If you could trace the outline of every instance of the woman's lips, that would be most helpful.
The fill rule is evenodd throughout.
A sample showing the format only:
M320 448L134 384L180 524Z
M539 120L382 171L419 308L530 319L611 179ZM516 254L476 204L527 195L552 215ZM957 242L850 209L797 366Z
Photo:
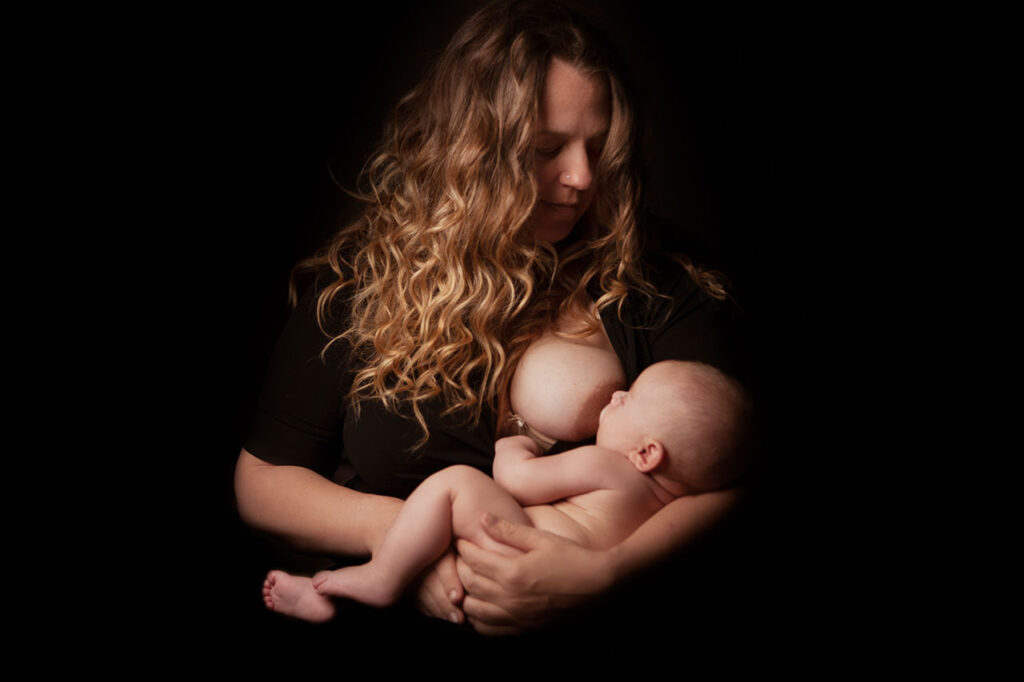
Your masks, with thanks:
M562 203L542 200L540 202L552 210L569 213L575 213L578 208L579 204L573 203Z

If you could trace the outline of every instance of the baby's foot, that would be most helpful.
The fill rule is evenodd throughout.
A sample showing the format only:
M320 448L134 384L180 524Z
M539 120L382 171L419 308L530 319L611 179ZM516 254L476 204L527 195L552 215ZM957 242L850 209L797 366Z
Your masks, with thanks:
M365 604L378 607L385 607L394 604L400 596L400 589L388 585L384 576L380 575L367 564L330 571L322 571L313 576L312 585L318 594L353 599Z
M263 585L263 593L264 601L268 608L276 612L317 623L330 620L335 614L335 606L329 598L318 593L314 587L311 579L307 577L295 576L276 570L269 573Z

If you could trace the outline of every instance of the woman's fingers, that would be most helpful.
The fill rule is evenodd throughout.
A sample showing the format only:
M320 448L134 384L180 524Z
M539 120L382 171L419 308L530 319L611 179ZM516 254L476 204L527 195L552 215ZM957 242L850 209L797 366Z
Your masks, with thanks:
M456 545L459 556L457 562L458 575L467 595L463 603L467 618L474 628L485 634L500 634L532 628L548 620L600 590L592 587L599 584L605 571L602 567L601 555L569 540L535 528L486 515L482 520L482 526L489 537L502 545L520 551L510 554L492 551L466 540L459 540Z
M493 604L475 598L467 595L463 605L467 621L479 633L486 636L508 636L523 633L524 629L516 624L514 620L507 612Z
M455 565L454 553L449 552L424 573L416 592L415 599L417 606L421 612L430 617L448 620L455 623L462 623L465 619L464 613L460 607L464 594Z
M522 571L516 557L512 557L483 548L469 541L459 540L457 544L458 557L457 561L458 577L467 594L477 598L507 606L509 598L515 596L510 591L517 591Z
M551 550L552 534L531 527L494 517L488 514L482 520L482 525L489 536L500 543L518 550L522 553L509 555L485 549L469 541L460 539L456 545L460 562L464 562L470 570L465 576L461 570L459 577L467 592L486 599L497 596L511 590L520 592L528 590L528 586L543 577L543 573L536 571L533 566L534 553L544 556L552 554ZM498 592L490 589L492 583L497 583ZM478 584L468 585L466 579L473 579ZM491 582L481 582L479 578L485 578Z
M435 563L435 574L439 582L439 587L448 601L454 605L460 604L464 596L464 591L463 586L459 578L456 565L456 558L453 551L449 551Z
M444 618L445 609L443 604L438 601L436 593L428 584L429 578L425 578L419 589L416 591L415 600L418 610L429 617L436 618Z
M514 620L509 613L500 607L488 602L476 598L468 595L463 605L466 610L466 617L472 622L482 622L494 627L501 626L505 627L515 625Z
M459 580L467 593L465 600L469 599L471 595L478 600L494 601L501 598L504 591L499 582L492 577L499 572L493 561L502 557L482 549L470 542L460 540L458 544L459 555L456 564Z
M502 519L488 513L483 516L481 524L485 532L493 539L502 544L510 546L525 552L535 549L543 542L547 533L532 527Z
M528 627L507 609L515 610L518 599L516 594L507 590L500 583L473 569L469 561L465 560L461 550L466 549L473 563L479 566L489 567L492 554L470 543L460 544L460 556L457 561L458 573L467 593L462 604L466 619L478 633L488 636L505 636L523 633ZM501 555L492 555L500 561L506 558Z

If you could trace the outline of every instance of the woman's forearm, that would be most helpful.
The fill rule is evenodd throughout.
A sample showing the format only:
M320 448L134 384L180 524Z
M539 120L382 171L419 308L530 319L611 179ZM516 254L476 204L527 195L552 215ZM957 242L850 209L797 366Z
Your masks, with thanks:
M268 464L243 449L239 457L235 474L235 490L240 515L248 525L281 537L300 549L338 555L368 555L376 548L401 506L401 499L364 494L338 485L303 467Z
M742 493L739 489L725 490L678 498L661 509L621 543L607 551L605 569L612 585L647 567L667 558L674 552L686 546L714 526L736 505Z

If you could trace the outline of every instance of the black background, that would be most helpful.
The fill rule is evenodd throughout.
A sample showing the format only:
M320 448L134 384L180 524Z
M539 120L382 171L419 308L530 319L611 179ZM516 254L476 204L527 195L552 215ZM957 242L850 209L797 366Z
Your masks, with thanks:
M137 654L157 669L267 670L268 645L260 628L259 566L234 514L230 477L268 354L286 314L287 271L326 239L351 206L332 178L351 186L394 100L414 84L474 2L394 2L331 8L285 2L148 4L145 9L86 8L16 13L9 22L8 161L13 171L9 324L12 397L10 488L30 491L12 507L11 565L31 582L21 632L34 643L64 642L71 660L87 669L118 667ZM822 161L845 142L830 117L828 94L841 77L833 45L850 31L838 13L826 17L794 4L604 2L596 3L631 67L649 108L650 209L679 226L678 239L731 276L749 321L769 419L765 443L781 460L773 501L744 551L743 611L736 618L774 642L771 621L781 613L795 614L791 639L818 629L820 588L832 578L818 547L823 513L807 486L818 471L807 458L805 395L806 233L829 228L834 210L822 210Z

